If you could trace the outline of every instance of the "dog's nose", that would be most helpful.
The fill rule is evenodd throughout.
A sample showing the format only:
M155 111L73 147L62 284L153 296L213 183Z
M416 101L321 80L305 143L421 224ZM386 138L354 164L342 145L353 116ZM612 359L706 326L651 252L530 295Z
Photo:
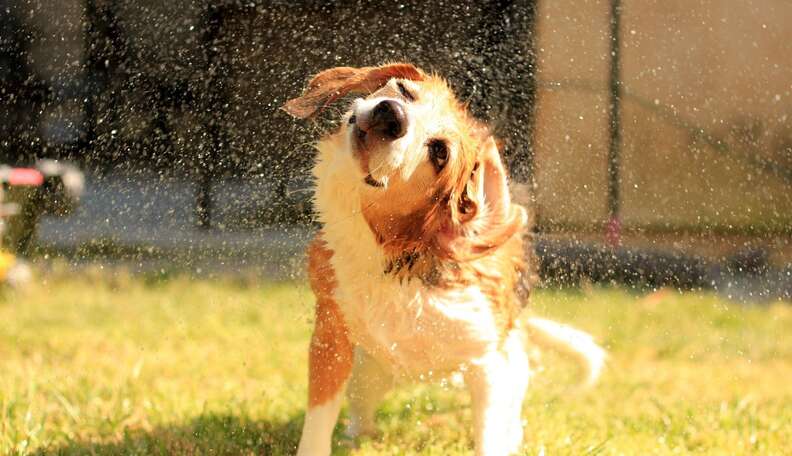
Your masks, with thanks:
M396 101L392 100L385 100L376 105L372 111L368 131L369 133L373 133L385 140L393 141L405 135L407 131L407 121L406 114L402 105Z

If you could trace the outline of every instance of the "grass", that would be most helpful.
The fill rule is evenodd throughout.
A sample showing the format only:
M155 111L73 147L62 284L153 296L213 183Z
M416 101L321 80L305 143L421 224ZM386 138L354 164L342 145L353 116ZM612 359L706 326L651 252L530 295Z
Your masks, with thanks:
M53 277L24 291L0 296L0 454L293 454L302 422L306 390L306 352L314 300L303 283L259 283L252 280L171 278L161 281L122 275L90 274L76 277ZM575 369L569 359L544 351L525 406L526 429L525 454L791 454L792 446L792 306L780 303L759 307L739 307L710 294L665 292L645 294L620 289L586 288L562 291L539 290L532 305L536 313L567 322L598 335L611 353L610 365L600 385L588 392L574 393ZM337 446L338 453L361 455L411 454L450 455L471 453L469 400L464 391L440 384L403 386L388 397L377 414L382 438L362 442L358 451Z

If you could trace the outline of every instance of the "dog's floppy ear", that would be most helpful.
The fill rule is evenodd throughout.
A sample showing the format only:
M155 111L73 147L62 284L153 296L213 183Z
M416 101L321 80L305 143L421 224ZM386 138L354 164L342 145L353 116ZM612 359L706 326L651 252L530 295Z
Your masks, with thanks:
M302 96L287 101L282 107L286 112L297 118L307 118L312 117L334 101L350 93L372 93L384 85L392 78L400 78L412 80L420 80L424 79L424 73L413 65L402 63L394 63L375 67L354 68L350 67L338 67L322 71L313 78Z
M512 204L508 186L508 177L501 160L495 139L489 136L483 145L481 153L463 193L456 201L451 201L451 222L439 233L438 244L442 253L457 260L473 259L481 256L499 247L524 227L527 221L527 214L523 206Z

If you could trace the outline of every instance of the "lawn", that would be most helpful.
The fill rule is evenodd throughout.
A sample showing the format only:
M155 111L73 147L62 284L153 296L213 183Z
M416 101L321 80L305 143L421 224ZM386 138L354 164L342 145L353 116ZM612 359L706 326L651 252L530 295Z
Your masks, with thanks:
M306 391L306 351L312 317L312 296L303 283L267 283L249 279L209 279L171 278L160 280L115 274L86 274L79 276L53 276L25 291L0 294L0 454L292 454L299 436ZM526 429L525 454L792 454L792 306L783 303L745 308L712 295L666 291L650 294L614 288L586 288L536 291L532 308L538 314L571 323L598 336L612 354L602 383L586 393L573 390L577 370L568 359L544 351L525 406ZM382 438L362 442L358 450L337 447L340 454L378 455L415 454L446 455L471 454L469 398L463 391L444 384L405 386L387 397L378 415Z

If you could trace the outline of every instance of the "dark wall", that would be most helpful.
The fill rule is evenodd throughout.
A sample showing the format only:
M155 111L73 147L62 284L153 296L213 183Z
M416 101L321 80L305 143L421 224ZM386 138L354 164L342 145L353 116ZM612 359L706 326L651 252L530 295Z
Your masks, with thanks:
M265 175L288 180L291 175L304 172L314 154L309 145L320 127L295 122L277 109L286 99L298 95L310 75L326 67L368 65L402 59L447 76L476 114L492 121L509 145L507 158L520 178L530 173L530 134L534 93L534 58L531 33L535 14L534 1L450 2L255 2L67 0L58 3L63 12L53 15L51 2L17 0L0 9L0 60L3 92L2 125L5 140L0 147L0 161L24 162L43 155L68 158L97 171L132 168L208 177L223 175ZM73 49L58 53L73 53L71 64L53 68L41 55L42 43L58 40L58 34L78 34Z

